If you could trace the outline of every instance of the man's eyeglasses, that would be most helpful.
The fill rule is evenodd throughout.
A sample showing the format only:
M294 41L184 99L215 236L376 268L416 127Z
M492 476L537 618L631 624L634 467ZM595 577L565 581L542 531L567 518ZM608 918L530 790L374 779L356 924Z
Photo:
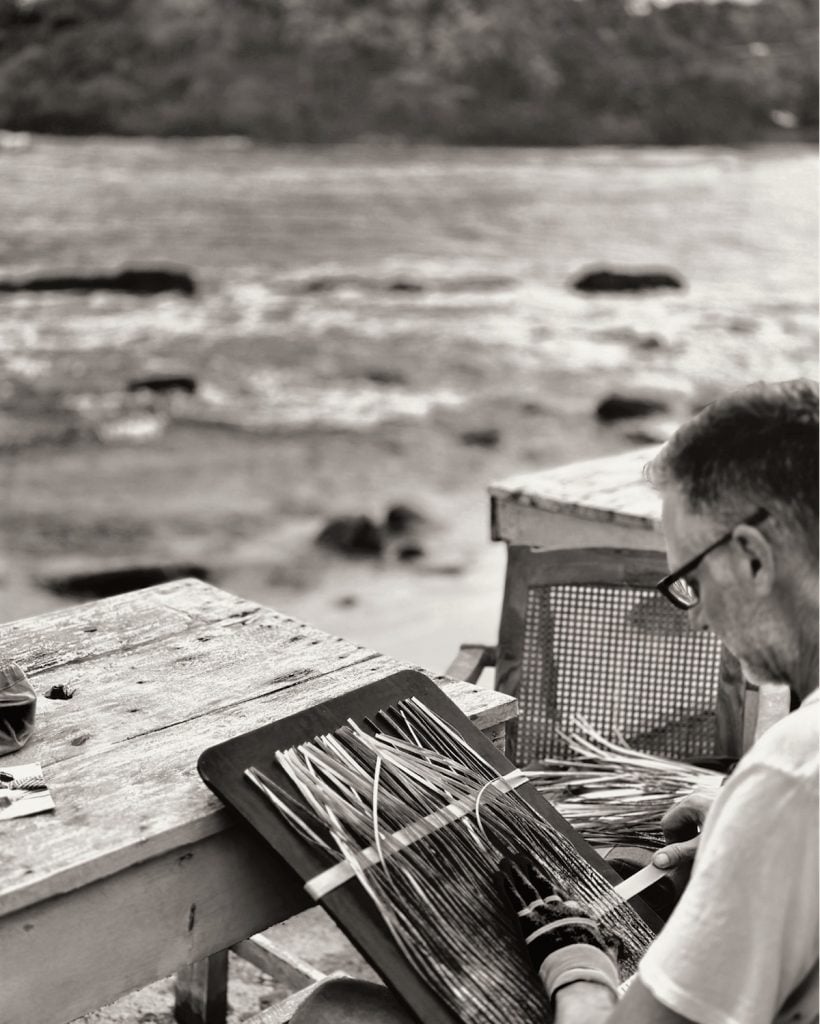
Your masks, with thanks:
M686 580L686 576L694 570L703 559L708 554L731 539L738 525L757 525L766 519L770 514L764 509L760 508L754 513L739 523L692 559L659 582L656 587L672 604L681 609L687 610L697 605L699 598L699 592Z

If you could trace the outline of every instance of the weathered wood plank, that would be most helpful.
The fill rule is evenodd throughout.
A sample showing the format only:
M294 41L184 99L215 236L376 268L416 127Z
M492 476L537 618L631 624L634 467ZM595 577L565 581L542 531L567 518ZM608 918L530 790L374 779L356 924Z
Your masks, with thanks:
M174 1017L178 1024L225 1024L228 1001L228 950L222 950L204 959L183 967L177 973L175 981L175 994Z
M577 519L585 519L633 528L652 529L660 518L660 497L642 477L643 467L659 449L657 445L617 455L511 477L490 486L489 493L496 507L496 519L501 520L500 507L519 506L567 514ZM498 539L507 539L502 533Z
M259 609L258 605L196 580L183 580L0 625L0 651L4 656L18 661L30 675L36 675L56 667L150 644L202 624L242 618Z
M294 987L299 987L324 978L324 973L280 945L274 942L263 933L234 944L230 950L252 964L279 982Z
M376 656L355 643L329 636L303 624L281 619L268 610L258 609L240 620L205 624L129 649L101 654L89 661L71 661L37 677L34 684L41 692L56 684L74 691L70 701L39 700L36 734L27 747L12 757L17 760L39 759L46 768L72 757L86 758L91 752L112 744L129 742L140 735L196 719L218 708L255 698Z
M0 918L0 961L3 965L0 1024L59 1024L113 1001L124 993L155 981L306 909L311 903L286 866L251 831L237 825L189 846L137 864L123 872Z
M579 518L573 513L562 511L551 511L513 501L493 498L491 511L492 519L492 539L505 541L509 546L525 546L546 550L598 547L628 548L661 551L666 547L659 521L653 524L644 519L635 519L630 525L603 518Z
M517 701L506 694L477 687L459 680L451 680L441 676L430 676L434 681L439 683L444 691L481 731L488 732L513 720L517 714Z

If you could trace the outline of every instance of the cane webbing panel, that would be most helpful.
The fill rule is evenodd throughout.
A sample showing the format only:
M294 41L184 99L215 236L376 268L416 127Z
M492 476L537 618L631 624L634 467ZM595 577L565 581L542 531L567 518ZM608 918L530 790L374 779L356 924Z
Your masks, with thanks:
M543 756L563 756L567 749L555 731L557 725L566 730L572 713L582 714L603 735L616 740L621 736L638 749L677 759L715 753L715 719L721 646L714 634L690 631L685 617L654 590L621 586L560 584L532 586L528 588L520 683L516 762L521 765Z

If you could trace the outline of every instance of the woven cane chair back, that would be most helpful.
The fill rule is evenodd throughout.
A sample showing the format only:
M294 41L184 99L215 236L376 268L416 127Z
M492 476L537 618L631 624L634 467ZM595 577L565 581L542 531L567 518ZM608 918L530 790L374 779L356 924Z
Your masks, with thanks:
M498 650L496 688L518 696L519 718L513 745L513 759L522 766L542 757L563 756L568 750L559 732L570 730L572 715L579 714L608 739L624 739L639 750L680 760L733 754L739 738L726 736L716 711L721 700L738 704L737 687L742 685L735 664L712 633L691 631L685 613L674 608L653 586L668 571L664 557L656 552L592 549L546 552L511 546Z

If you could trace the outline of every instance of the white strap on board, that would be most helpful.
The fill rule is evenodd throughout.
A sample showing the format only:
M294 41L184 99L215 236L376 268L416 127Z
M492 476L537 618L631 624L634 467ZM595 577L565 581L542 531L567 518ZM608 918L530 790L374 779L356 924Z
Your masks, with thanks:
M661 869L650 863L614 887L614 890L621 900L626 901L640 893L666 875L667 871Z
M305 892L316 901L357 875L357 871L373 866L383 858L403 849L419 839L476 810L478 798L490 789L503 793L512 791L530 780L520 770L516 769L504 775L492 780L476 794L471 794L451 803L397 831L382 838L378 849L374 844L362 851L352 860L341 861L310 879L304 886Z
M376 864L383 858L391 855L471 812L476 810L477 796L472 794L451 803L397 831L382 838L379 849L374 844L363 850L352 860L341 861L310 879L304 886L305 892L313 899L317 901L355 876L358 869L363 870ZM614 887L614 891L622 901L629 901L668 873L651 863ZM478 795L490 788L498 792L510 792L530 780L521 770L516 769L489 782Z

